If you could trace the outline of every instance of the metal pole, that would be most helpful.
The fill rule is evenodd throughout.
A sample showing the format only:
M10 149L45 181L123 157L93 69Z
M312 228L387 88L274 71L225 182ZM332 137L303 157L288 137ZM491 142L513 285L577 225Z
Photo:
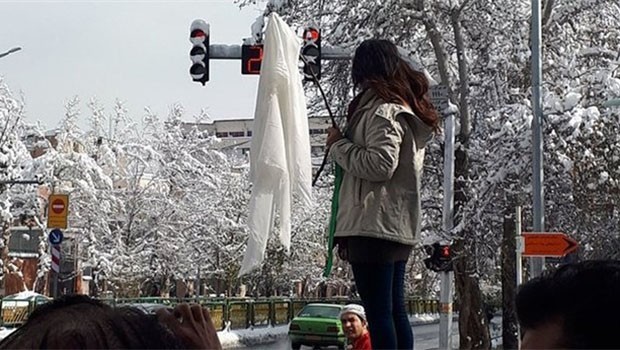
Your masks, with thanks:
M0 54L0 58L4 57L10 54L21 50L21 47L15 47L5 52Z
M533 225L535 232L544 232L544 205L543 201L544 197L543 178L543 151L542 128L542 107L541 84L542 77L541 60L541 43L542 39L541 30L541 0L532 0L532 21L531 25L532 59L532 106L533 110L532 129L533 163L533 216L534 220ZM537 277L542 273L544 262L544 258L530 258L530 268L532 277Z
M453 308L452 297L453 299L452 289L453 272L441 272L440 285L440 320L439 343L439 349L444 350L448 350L452 349L452 319L453 313L452 306Z
M4 181L0 181L0 184L10 184L8 185L17 184L41 184L44 182L41 180L6 180Z
M57 298L58 282L58 272L55 272L54 275L53 279L52 296L55 300Z
M444 232L448 233L453 229L454 183L454 156L455 134L454 135L455 118L455 114L449 114L444 121L445 132L444 149L444 177L443 184L444 190L443 213L443 226ZM453 272L440 272L440 316L439 339L439 349L452 349L452 311L453 299L452 290Z
M445 134L444 147L444 171L443 186L444 190L443 211L442 224L444 232L449 233L453 227L454 193L454 154L455 136L454 132L455 122L455 114L450 114L444 119Z
M516 238L517 242L516 247L516 282L517 286L522 285L522 275L523 277L522 268L522 260L523 242L521 234L522 230L521 223L521 206L516 206L516 214L515 218L516 224Z
M241 45L215 44L211 44L209 47L209 59L228 60L234 60L241 59L241 52L242 50ZM321 60L350 60L353 55L353 51L336 46L328 46L326 45L321 48Z
M516 222L516 234L515 236L517 241L516 248L516 281L517 289L522 283L523 270L522 265L522 254L524 246L523 236L521 236L522 229L521 220L521 206L517 206L516 209L515 224ZM520 327L517 327L517 339L518 349L522 348L521 347L521 338Z
M200 288L201 282L200 277L201 273L200 264L197 269L197 273L195 285L195 293L194 293L197 300L200 296Z
M60 269L61 263L60 258L61 260L62 256L61 254L58 265L58 271L55 271L53 275L52 295L54 299L58 297L58 284L60 276ZM54 245L50 244L51 255L53 260L53 255Z

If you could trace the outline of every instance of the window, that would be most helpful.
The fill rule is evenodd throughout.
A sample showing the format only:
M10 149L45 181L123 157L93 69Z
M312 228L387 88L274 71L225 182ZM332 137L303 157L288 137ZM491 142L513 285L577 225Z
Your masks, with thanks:
M320 155L324 153L324 146L311 146L311 154L314 156Z
M244 137L245 135L246 134L242 131L232 131L234 132L230 132L229 135L231 137Z
M221 138L230 136L229 135L229 133L227 132L216 132L216 137Z
M329 318L335 318L335 319L339 318L341 307L337 306L315 305L310 304L305 306L299 314L299 316L304 317Z
M326 133L326 129L310 129L309 131L310 135L324 134Z
M248 137L252 136L252 131L250 130L247 131L247 135Z
M36 135L29 135L25 137L24 143L29 144L34 144L37 140L37 139Z

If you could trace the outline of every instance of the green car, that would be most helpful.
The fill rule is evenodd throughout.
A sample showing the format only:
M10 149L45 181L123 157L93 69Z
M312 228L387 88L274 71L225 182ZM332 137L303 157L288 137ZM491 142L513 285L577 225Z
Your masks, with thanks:
M291 342L291 346L293 350L300 349L301 345L312 346L336 346L340 349L344 349L345 345L345 337L343 332L339 314L343 305L311 303L306 305L290 323L288 335Z

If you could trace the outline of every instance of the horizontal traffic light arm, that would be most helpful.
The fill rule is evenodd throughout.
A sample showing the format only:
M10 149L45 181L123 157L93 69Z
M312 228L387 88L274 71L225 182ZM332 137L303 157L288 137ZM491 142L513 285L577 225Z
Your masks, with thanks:
M241 45L212 44L209 47L209 59L232 60L241 59ZM352 51L343 49L339 47L323 46L321 49L321 60L351 60L353 53Z

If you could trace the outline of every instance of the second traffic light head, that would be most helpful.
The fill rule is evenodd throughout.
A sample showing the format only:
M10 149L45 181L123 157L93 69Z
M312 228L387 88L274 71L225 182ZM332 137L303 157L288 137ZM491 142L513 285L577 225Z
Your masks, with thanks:
M190 51L190 58L192 62L192 66L190 68L190 74L193 81L200 82L203 86L209 79L209 24L204 21L204 20L198 19L193 21L190 27L190 41L193 45Z
M303 58L304 64L304 68L303 68L305 80L308 80L320 79L321 75L321 38L319 29L313 27L309 27L304 30L303 37L303 45L301 51L301 55Z

